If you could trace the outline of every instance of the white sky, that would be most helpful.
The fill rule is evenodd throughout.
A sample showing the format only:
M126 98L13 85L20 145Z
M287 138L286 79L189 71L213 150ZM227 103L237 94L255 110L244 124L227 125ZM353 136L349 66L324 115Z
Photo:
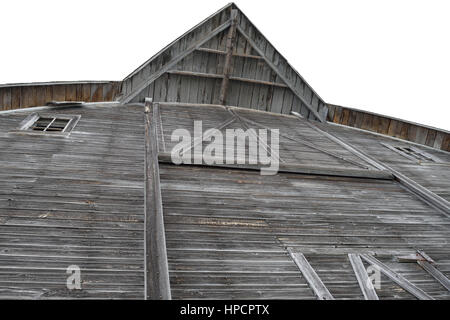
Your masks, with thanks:
M256 26L302 75L326 102L367 110L450 130L450 1L380 0L316 0L305 1L279 0L275 1L237 0L236 3ZM177 37L225 5L228 1L206 0L158 1L42 0L38 1L2 0L0 4L0 27L1 32L0 59L0 83L84 80L120 80Z

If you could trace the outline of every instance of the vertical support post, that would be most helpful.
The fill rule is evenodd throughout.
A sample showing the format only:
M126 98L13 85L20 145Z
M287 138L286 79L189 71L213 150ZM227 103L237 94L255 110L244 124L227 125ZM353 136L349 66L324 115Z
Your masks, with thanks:
M236 40L236 36L237 16L238 11L236 9L232 9L231 14L231 25L228 34L226 46L226 54L224 67L223 74L224 76L222 82L219 100L220 105L226 105L226 99L228 91L230 76L232 72L232 60L234 48Z
M170 300L171 296L166 246L161 192L160 185L158 154L157 119L157 109L153 108L152 100L147 98L145 102L145 199L144 204L145 224L144 240L145 256L145 299L158 300Z

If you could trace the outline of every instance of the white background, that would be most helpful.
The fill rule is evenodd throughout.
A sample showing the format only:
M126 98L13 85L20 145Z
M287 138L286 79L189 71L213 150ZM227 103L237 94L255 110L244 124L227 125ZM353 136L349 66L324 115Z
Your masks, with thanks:
M367 110L450 130L450 1L380 0L373 1L357 0L271 1L239 0L235 2L256 26L302 75L326 102ZM158 1L42 0L38 1L2 0L0 4L0 83L76 80L120 80L177 37L225 5L227 1L208 0Z

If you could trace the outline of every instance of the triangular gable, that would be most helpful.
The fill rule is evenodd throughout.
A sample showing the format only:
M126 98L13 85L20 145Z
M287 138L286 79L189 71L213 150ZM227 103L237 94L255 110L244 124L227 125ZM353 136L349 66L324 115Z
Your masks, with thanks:
M325 103L287 61L270 43L238 8L235 4L231 3L208 18L172 43L149 60L124 79L120 98L121 102L141 102L146 97L151 97L156 101L223 104L250 108L279 113L289 113L294 110L309 118L324 121L327 110ZM225 64L230 47L226 47L231 28L236 28L233 38L231 69L226 68ZM223 100L224 78L229 78L226 88L227 92L227 100ZM236 21L234 26L231 14L235 9Z

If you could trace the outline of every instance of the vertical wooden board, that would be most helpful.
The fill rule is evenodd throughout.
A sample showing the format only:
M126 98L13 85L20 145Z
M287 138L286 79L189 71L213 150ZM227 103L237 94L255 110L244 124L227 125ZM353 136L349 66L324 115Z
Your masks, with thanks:
M301 102L298 97L294 95L293 97L292 110L293 111L294 111L301 114L300 112L301 110Z
M213 98L213 104L219 104L220 94L221 85L222 81L221 79L215 79L214 91Z
M393 136L394 136L396 131L397 131L397 127L399 124L400 123L396 120L391 120L390 123L388 130L388 135Z
M255 63L255 72L254 79L259 80L264 80L264 77L268 77L267 76L269 72L267 71L265 71L266 63L262 60L256 60Z
M441 149L442 144L444 136L445 136L445 134L441 132L437 132L437 134L434 142L433 147L437 149Z
M425 143L428 146L432 147L436 138L437 131L435 130L429 129L428 132Z
M111 84L105 85L103 95L104 93L104 101L113 101L115 97L115 95L117 91L117 84L113 83L115 84Z
M391 119L384 117L382 117L381 124L378 132L382 134L387 134L388 132L389 127Z
M189 101L191 103L198 103L199 89L200 82L200 78L198 77L190 77ZM194 52L192 58L192 65L191 70L195 72L199 72L200 71L201 59L202 57L200 52Z
M336 108L334 115L333 122L336 123L340 123L341 116L342 112L342 108Z
M411 141L415 141L416 133L417 135L417 130L418 126L414 125L410 125L410 128L408 132L408 136L407 140Z
M198 103L205 103L207 95L206 94L206 84L208 79L206 78L202 78L200 79L199 80L199 86L197 99ZM207 69L208 59L210 55L209 53L202 52L200 56L200 61L199 72L203 73L207 73Z
M32 88L33 87L27 86L23 86L21 92L22 97L21 100L21 106L22 108L29 107L33 105Z
M7 87L5 88L0 89L0 93L2 97L1 104L3 108L3 110L8 110L13 109L12 106L12 89Z
M84 101L83 98L83 89L82 84L77 84L75 85L76 95L76 100L79 101ZM45 94L47 98L47 91Z
M267 42L265 51L265 55L269 61L272 61L274 55L275 49L269 42Z
M237 81L230 81L229 86L227 98L227 105L232 106L238 106L239 100L239 94L241 83Z
M252 98L250 104L251 108L257 110L258 110L259 102L260 91L262 86L257 84L256 83L253 87Z
M205 95L204 99L205 103L212 103L213 99L214 92L215 80L213 79L208 79L206 80L205 89ZM207 59L206 72L210 74L217 74L217 63L219 56L215 54L209 54ZM215 39L211 44L212 49L217 49L218 43L218 41L216 37Z
M76 101L76 89L75 85L65 85L66 89L65 91L66 95L65 100L68 101ZM99 86L101 86L100 83Z
M417 129L415 141L416 142L420 144L425 144L428 132L428 130L427 128L419 127ZM409 125L405 123L404 125Z
M377 132L377 131L379 127L381 122L381 118L378 116L372 115L372 120L371 127L369 129L370 131Z
M253 90L253 84L243 82L240 85L239 97L238 106L248 108L250 108Z
M164 74L154 82L153 102L163 102L167 101L167 95L168 75Z
M22 96L21 92L22 88L20 87L15 87L11 88L11 102L12 108L16 109L17 108L21 108L22 101L21 103Z
M403 122L402 127L400 134L400 138L406 140L408 139L409 129L409 124L405 123L404 124ZM425 137L426 139L426 136Z
M173 74L167 74L168 88L167 97L167 101L170 102L176 102L177 100L177 89L178 79L176 79L180 76Z
M442 150L446 151L450 151L450 134L446 134L444 138L443 139L441 147Z
M35 86L35 93L34 93L36 101L36 105L39 106L43 106L46 104L45 95L46 87L48 86Z
M356 111L356 118L355 122L354 127L359 128L361 128L364 116L364 114L362 112Z
M286 88L274 87L273 90L273 97L270 111L276 113L281 113L283 104L283 100L285 89Z
M268 81L272 81L277 77L274 77L272 76L273 72L271 68L269 67L265 61L261 60L258 63L258 68L260 68L260 76L258 80Z
M87 101L87 102L91 101L91 88L90 84L83 84L82 87L82 101Z
M260 88L258 102L258 110L262 110L262 111L266 110L266 103L267 97L269 93L269 86L267 86L261 85Z
M226 49L226 44L228 32L228 28L223 31L223 32L219 34L221 36L217 39L219 40L217 49L221 51L225 51Z
M97 102L102 101L103 95L103 86L102 86L99 84L91 84L91 90L92 100L93 102Z
M152 96L151 96L154 103L161 102L161 88L163 84L162 85L162 81L163 83L162 76L154 81L154 90Z
M363 119L362 125L361 128L365 130L370 130L372 127L372 123L373 119L372 115L368 114L364 114Z
M293 96L294 96L291 90L285 87L283 100L282 113L285 114L290 114L292 107L293 100Z
M142 73L144 78L147 78L151 76L151 64L148 64L143 68ZM173 47L178 48L179 46L178 41L177 43L173 45L175 46Z
M348 126L354 127L356 122L357 116L357 112L353 110L350 110L350 113L348 122Z
M328 121L332 122L334 117L334 114L336 107L332 105L328 105L328 109L327 120Z
M350 117L350 110L346 108L344 108L341 115L341 119L340 123L344 125L348 125L348 124Z
M261 90L264 90L264 86L258 85L259 86L254 86L254 90L251 104L253 109L259 110L260 108L260 102ZM255 70L254 79L260 80L262 76L263 72L263 67L264 63L262 60L259 60L255 61Z

